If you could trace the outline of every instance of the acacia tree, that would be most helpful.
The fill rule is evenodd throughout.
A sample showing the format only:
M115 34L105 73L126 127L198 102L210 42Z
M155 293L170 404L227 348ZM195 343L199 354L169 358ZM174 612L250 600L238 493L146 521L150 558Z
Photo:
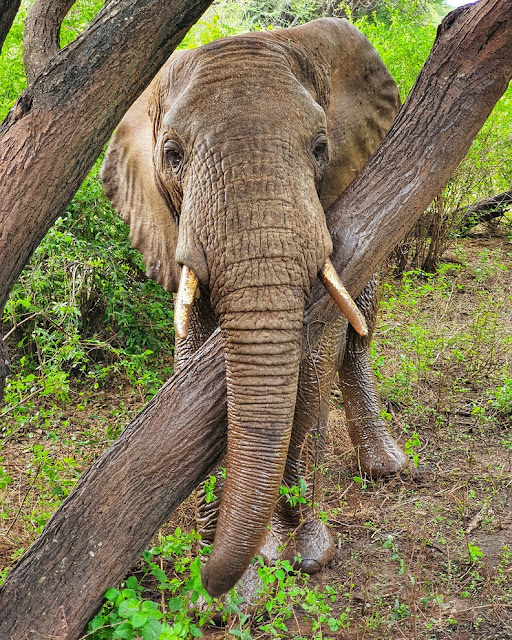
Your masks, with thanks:
M168 518L172 510L206 475L223 451L225 428L224 360L220 335L216 331L178 375L174 376L128 427L115 444L82 477L75 491L64 501L39 538L12 571L0 592L0 637L16 639L50 637L69 640L77 638L87 620L99 606L104 589L120 580L160 525ZM434 48L414 88L389 133L368 164L359 180L351 185L326 214L335 246L333 262L353 297L357 295L383 258L413 225L432 198L442 189L512 76L512 3L508 0L483 0L478 4L452 12L441 25ZM318 334L307 336L314 349L326 318L337 311L319 285L313 292L307 311L309 321L317 319Z

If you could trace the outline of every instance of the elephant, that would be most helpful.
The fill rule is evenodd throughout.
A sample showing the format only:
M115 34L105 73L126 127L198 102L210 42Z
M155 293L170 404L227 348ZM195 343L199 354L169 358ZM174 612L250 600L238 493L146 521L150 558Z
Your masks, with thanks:
M280 486L296 486L309 470L322 464L330 392L338 370L350 434L363 472L376 476L397 472L406 466L406 457L385 428L368 352L376 315L376 279L371 280L354 305L329 262L333 247L324 213L360 171L392 124L400 104L396 85L374 48L354 26L340 18L321 18L306 24L286 29L230 36L191 50L175 52L121 121L108 147L101 173L105 193L130 227L131 242L144 256L148 275L175 294L175 365L178 370L220 325L225 355L227 398L227 436L226 473L220 501L208 504L200 499L199 520L204 540L214 545L201 573L204 587L213 597L225 593L243 576L253 556L294 558L302 570L314 574L333 557L333 540L325 524L317 518L311 502L319 496L314 482L307 485L307 500L294 505L280 497ZM325 327L318 345L308 346L303 312L318 276L337 297L341 312Z

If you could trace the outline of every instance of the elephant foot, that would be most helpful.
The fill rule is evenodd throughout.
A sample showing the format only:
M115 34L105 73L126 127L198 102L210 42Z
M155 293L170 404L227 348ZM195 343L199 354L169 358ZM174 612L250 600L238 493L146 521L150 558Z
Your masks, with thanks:
M266 537L264 544L260 549L260 553L268 564L274 564L278 559L288 561L296 569L308 574L313 574L321 571L334 556L334 543L328 527L316 517L304 521L290 533L289 528L284 532L282 523L275 518L272 525L272 529ZM300 556L300 561L294 560Z
M349 428L349 434L358 457L358 465L363 473L371 477L380 477L398 473L404 469L408 464L407 457L392 438L383 424L377 424L371 423L363 426L362 429Z
M334 556L334 542L328 527L320 520L313 518L300 524L288 542L281 556L282 558L290 561L296 568L306 573L311 575L321 571ZM296 562L293 559L300 555L300 561Z

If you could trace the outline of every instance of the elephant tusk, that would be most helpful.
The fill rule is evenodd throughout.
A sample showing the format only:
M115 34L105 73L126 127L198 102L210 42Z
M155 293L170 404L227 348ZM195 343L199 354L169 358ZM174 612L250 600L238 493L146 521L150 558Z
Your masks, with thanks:
M338 307L358 334L363 337L368 336L368 328L364 317L354 301L342 283L329 258L328 258L319 273L319 278Z
M177 296L174 308L174 324L176 337L183 339L186 338L190 323L190 316L198 285L198 280L192 269L183 264Z

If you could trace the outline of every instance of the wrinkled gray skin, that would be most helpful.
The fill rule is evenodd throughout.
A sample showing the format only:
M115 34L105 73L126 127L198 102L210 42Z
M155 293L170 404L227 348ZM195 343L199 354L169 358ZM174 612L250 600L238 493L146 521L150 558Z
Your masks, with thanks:
M397 89L382 62L365 37L344 20L322 19L291 29L226 38L194 50L175 53L150 86L123 119L111 143L102 172L105 191L131 228L132 243L144 254L149 274L169 290L176 291L181 265L189 266L200 280L201 298L196 301L188 337L176 343L176 365L181 366L219 324L223 332L226 359L228 410L227 474L219 507L199 506L204 538L214 539L213 551L202 572L203 584L211 595L221 595L242 577L252 557L260 550L270 560L277 555L277 544L294 531L293 540L280 555L290 558L300 552L304 570L314 573L332 558L333 546L329 533L306 504L293 508L279 497L280 484L295 485L310 466L321 464L330 390L338 367L351 437L358 450L361 469L375 476L400 470L406 459L388 434L382 421L369 359L370 338L360 339L341 316L325 329L321 343L301 368L304 307L317 275L333 248L323 212L353 179L388 130L399 104ZM375 319L375 286L372 281L358 300L372 331ZM272 519L272 533L266 533Z

